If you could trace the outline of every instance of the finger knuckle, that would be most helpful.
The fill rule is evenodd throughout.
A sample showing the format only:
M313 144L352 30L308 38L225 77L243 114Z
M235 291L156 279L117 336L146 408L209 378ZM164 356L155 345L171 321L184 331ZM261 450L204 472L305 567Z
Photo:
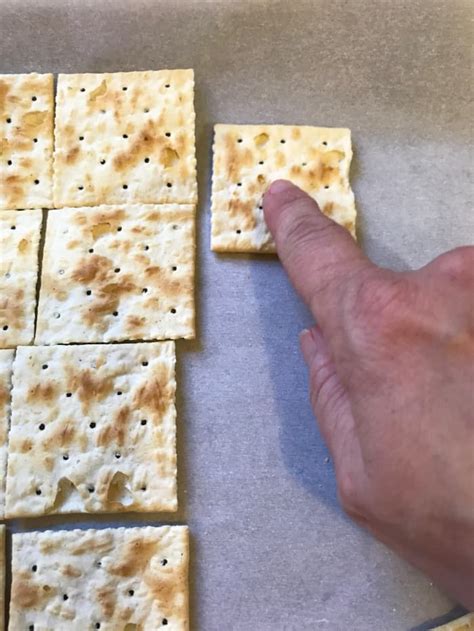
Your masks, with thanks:
M408 302L411 289L408 282L404 278L390 279L377 275L366 278L357 286L346 307L349 318L360 326L373 336L382 336L389 335L400 326L405 308Z
M354 476L347 472L344 472L338 479L338 495L340 503L344 511L353 519L359 519L365 517L367 510L366 503Z
M310 378L310 399L311 405L316 414L327 415L337 415L342 407L343 403L343 391L340 386L338 377L328 361L316 367L312 366Z
M463 282L474 283L474 246L464 246L451 251L443 255L438 259L437 264L439 272L453 280Z
M335 224L329 223L323 226L317 225L312 219L311 215L305 207L305 200L297 200L288 204L282 214L282 218L276 236L277 242L286 244L289 249L303 248L307 245L313 245L316 239L325 237L339 227Z

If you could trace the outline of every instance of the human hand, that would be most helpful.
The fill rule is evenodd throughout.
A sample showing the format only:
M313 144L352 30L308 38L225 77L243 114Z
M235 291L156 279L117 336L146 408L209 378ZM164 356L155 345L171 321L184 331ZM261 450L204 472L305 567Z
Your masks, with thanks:
M466 607L474 609L474 247L464 247L445 253L417 271L397 273L377 267L367 259L348 232L323 215L314 201L297 187L282 179L272 184L264 197L265 220L275 239L278 254L294 286L310 308L318 324L300 335L302 352L309 369L311 404L334 461L340 501L348 514L378 538L431 577Z

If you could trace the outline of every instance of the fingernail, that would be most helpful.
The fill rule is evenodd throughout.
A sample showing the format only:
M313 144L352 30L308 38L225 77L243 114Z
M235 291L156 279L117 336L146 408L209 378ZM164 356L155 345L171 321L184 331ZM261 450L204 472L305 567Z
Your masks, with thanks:
M305 328L300 334L300 345L304 360L308 367L311 364L318 350L317 345L312 334L311 330Z
M293 184L287 180L275 180L270 186L268 190L269 194L278 194L283 192L293 187Z

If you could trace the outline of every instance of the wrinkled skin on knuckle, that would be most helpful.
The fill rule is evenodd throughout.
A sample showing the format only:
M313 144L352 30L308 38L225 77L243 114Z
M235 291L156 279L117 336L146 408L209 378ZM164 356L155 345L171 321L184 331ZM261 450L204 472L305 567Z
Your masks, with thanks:
M372 512L370 508L370 503L367 495L363 489L362 484L358 481L358 477L349 470L337 471L337 489L339 501L345 513L352 519L358 523L365 526L370 522L370 516Z
M474 290L474 246L466 246L457 248L438 257L428 269L433 268L437 272L451 281L457 282L467 286Z
M334 396L336 395L337 378L328 360L325 362L313 362L310 371L310 401L314 410L323 406L333 405Z
M282 213L277 232L275 236L277 244L281 247L286 249L289 255L297 254L299 249L303 249L306 247L314 247L315 242L320 239L325 239L335 230L340 229L337 225L329 224L323 227L311 215L305 208L306 200L297 200L287 204Z
M358 282L345 298L343 306L346 328L351 333L350 338L356 347L365 347L366 343L375 344L382 350L402 338L409 325L410 315L415 307L417 300L417 287L410 279L403 275L397 275L378 271L374 273L370 272Z

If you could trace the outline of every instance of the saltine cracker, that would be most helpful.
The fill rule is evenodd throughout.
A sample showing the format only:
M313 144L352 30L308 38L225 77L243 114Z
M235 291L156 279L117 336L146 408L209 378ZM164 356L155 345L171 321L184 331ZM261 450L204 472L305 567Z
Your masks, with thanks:
M62 74L58 76L55 127L54 178L54 201L56 207L73 206L78 207L122 203L195 203L197 198L195 143L195 117L193 101L194 79L193 70L169 70L100 74Z
M7 444L10 419L11 401L11 392L12 370L14 355L14 349L2 349L0 352L0 519L4 519L5 493L5 484L7 464Z
M262 198L270 183L277 179L289 179L313 197L325 214L344 226L354 235L356 214L354 198L349 182L349 171L352 154L350 130L346 129L277 125L226 125L220 124L215 126L211 208L212 216L211 249L218 252L275 252L275 246L264 220Z
M188 529L184 526L149 527L16 533L12 537L12 584L10 606L10 629L65 631L83 631L87 629L105 631L140 629L144 630L188 631L188 562L189 552Z
M29 210L21 211L0 211L0 348L9 348L22 344L29 344L34 338L34 324L36 301L36 289L38 277L38 252L41 233L42 219L42 210Z
M130 205L126 206L49 210L44 251L35 344L109 342L113 341L194 338L194 205Z
M54 87L53 74L32 74L0 74L0 209L52 208L52 165L53 143Z
M176 470L175 350L173 341L133 344L18 347L14 363L5 512L8 518L14 517L78 512L173 511L177 509Z

